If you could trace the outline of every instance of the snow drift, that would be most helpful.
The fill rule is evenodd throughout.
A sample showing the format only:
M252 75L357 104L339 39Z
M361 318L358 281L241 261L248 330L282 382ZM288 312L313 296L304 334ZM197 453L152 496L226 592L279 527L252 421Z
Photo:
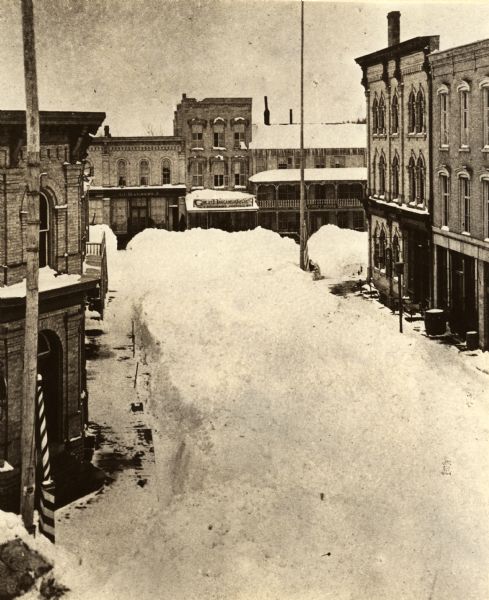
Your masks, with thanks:
M310 259L319 265L322 275L327 278L336 278L365 276L368 259L368 233L339 228L334 225L325 225L309 238L308 246Z

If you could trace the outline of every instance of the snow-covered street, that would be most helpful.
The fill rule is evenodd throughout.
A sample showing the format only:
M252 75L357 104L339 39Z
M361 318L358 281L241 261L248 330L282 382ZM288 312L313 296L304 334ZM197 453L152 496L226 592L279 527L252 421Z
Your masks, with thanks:
M150 375L150 389L144 414L153 431L155 455L142 459L148 484L140 487L132 470L124 470L99 498L78 511L72 506L58 536L72 541L68 549L82 560L79 588L72 587L71 598L98 598L225 599L398 599L480 600L489 597L489 485L489 417L486 393L488 378L474 366L486 357L463 355L456 348L425 338L421 322L405 323L405 334L398 334L398 319L377 302L350 294L343 297L330 294L331 279L315 281L297 268L298 250L293 242L261 229L243 233L193 230L185 233L146 230L110 262L111 287L116 291L103 326L110 344L128 344L132 317L136 319L136 357L121 361L116 353L104 359L103 371L92 366L91 420L102 420L125 442L134 416L129 407L135 362ZM358 268L352 257L331 257L333 276ZM358 244L355 232L345 232L345 247ZM145 399L145 379L138 379L136 395ZM121 389L121 405L112 404L116 387Z

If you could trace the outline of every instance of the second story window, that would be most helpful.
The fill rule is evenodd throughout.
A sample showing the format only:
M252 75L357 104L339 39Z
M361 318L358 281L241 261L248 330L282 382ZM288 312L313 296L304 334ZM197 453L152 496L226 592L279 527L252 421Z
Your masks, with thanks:
M485 148L489 148L489 80L485 80L484 85L481 90L482 92L483 124L483 144Z
M409 189L409 199L410 203L414 203L416 200L416 168L415 161L412 156L409 161L408 167Z
M39 267L44 267L49 265L50 259L51 234L50 233L50 206L47 197L42 193L40 194L39 215L40 220L39 223Z
M126 161L122 160L119 160L117 164L117 176L118 186L126 186L127 174L127 165Z
M471 225L470 186L470 179L465 176L459 178L460 198L461 205L462 223L462 230L466 233L470 233Z
M417 162L417 200L418 204L424 204L425 200L425 164L421 155Z
M423 133L425 130L425 107L424 94L420 88L416 96L415 121L415 129L417 133Z
M171 184L171 163L169 159L163 159L162 164L162 184L164 185Z
M399 161L397 155L395 155L392 164L392 183L391 192L393 200L399 198Z
M379 134L384 134L385 132L385 103L383 94L381 94L378 110L378 124Z
M391 134L395 134L399 133L399 106L397 93L394 94L391 105Z
M222 187L225 185L224 162L222 161L216 161L213 165L213 183L214 187Z
M441 209L442 211L442 226L448 227L449 222L450 200L450 196L449 177L445 174L440 174L440 192L442 203Z
M244 187L246 184L246 178L244 164L240 161L236 161L233 166L234 176L234 185Z
M488 239L489 237L489 179L482 179L483 193L483 198L485 214L485 238Z
M150 168L149 161L145 159L144 159L140 161L139 168L139 184L143 186L145 186L149 185L150 181Z
M199 124L195 124L193 125L192 126L192 146L195 147L203 147L203 126Z
M236 123L234 126L234 134L233 132L234 140L234 149L247 149L242 147L245 143L245 127L244 123Z
M378 102L377 97L375 97L372 104L372 133L375 135L379 133L379 127Z
M408 133L415 133L416 129L416 98L413 90L409 95L408 104Z
M287 157L281 156L280 156L277 161L277 168L280 169L287 169L288 167L288 161Z
M326 161L324 156L316 156L315 159L315 168L325 168L326 166Z
M385 193L385 177L386 173L385 164L385 159L383 155L381 155L379 161L379 195L384 197Z
M223 148L225 145L224 128L224 124L220 122L214 124L213 135L213 146L219 148Z
M463 82L458 88L460 101L460 146L465 147L469 145L469 93L470 89L467 83Z
M200 160L192 163L191 169L192 177L192 187L203 187L203 164Z
M448 88L443 88L439 91L440 111L440 142L441 146L449 146L449 123Z

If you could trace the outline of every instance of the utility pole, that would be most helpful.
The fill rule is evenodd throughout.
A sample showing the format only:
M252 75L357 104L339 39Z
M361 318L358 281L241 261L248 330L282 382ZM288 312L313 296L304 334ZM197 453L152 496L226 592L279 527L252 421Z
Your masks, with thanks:
M307 236L305 220L305 193L304 170L304 0L301 0L301 32L300 73L300 162L300 267L303 271L307 268L306 261L306 256Z
M38 318L39 308L38 304L39 244L39 205L40 183L40 133L33 8L33 0L21 0L26 104L27 160L27 196L26 301L24 348L22 415L21 452L21 512L24 525L29 532L33 533L34 529L33 518L35 494L35 410L37 375Z

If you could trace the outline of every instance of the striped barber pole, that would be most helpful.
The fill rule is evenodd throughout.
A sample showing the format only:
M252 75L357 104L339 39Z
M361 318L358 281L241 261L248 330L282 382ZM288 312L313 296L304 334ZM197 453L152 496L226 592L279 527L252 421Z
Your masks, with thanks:
M42 465L42 474L39 521L39 530L44 535L53 543L55 542L55 522L54 518L55 504L55 492L54 483L51 477L50 461L46 419L44 405L42 382L42 376L38 375L36 400L38 419L38 429L39 433L38 440L39 449Z

